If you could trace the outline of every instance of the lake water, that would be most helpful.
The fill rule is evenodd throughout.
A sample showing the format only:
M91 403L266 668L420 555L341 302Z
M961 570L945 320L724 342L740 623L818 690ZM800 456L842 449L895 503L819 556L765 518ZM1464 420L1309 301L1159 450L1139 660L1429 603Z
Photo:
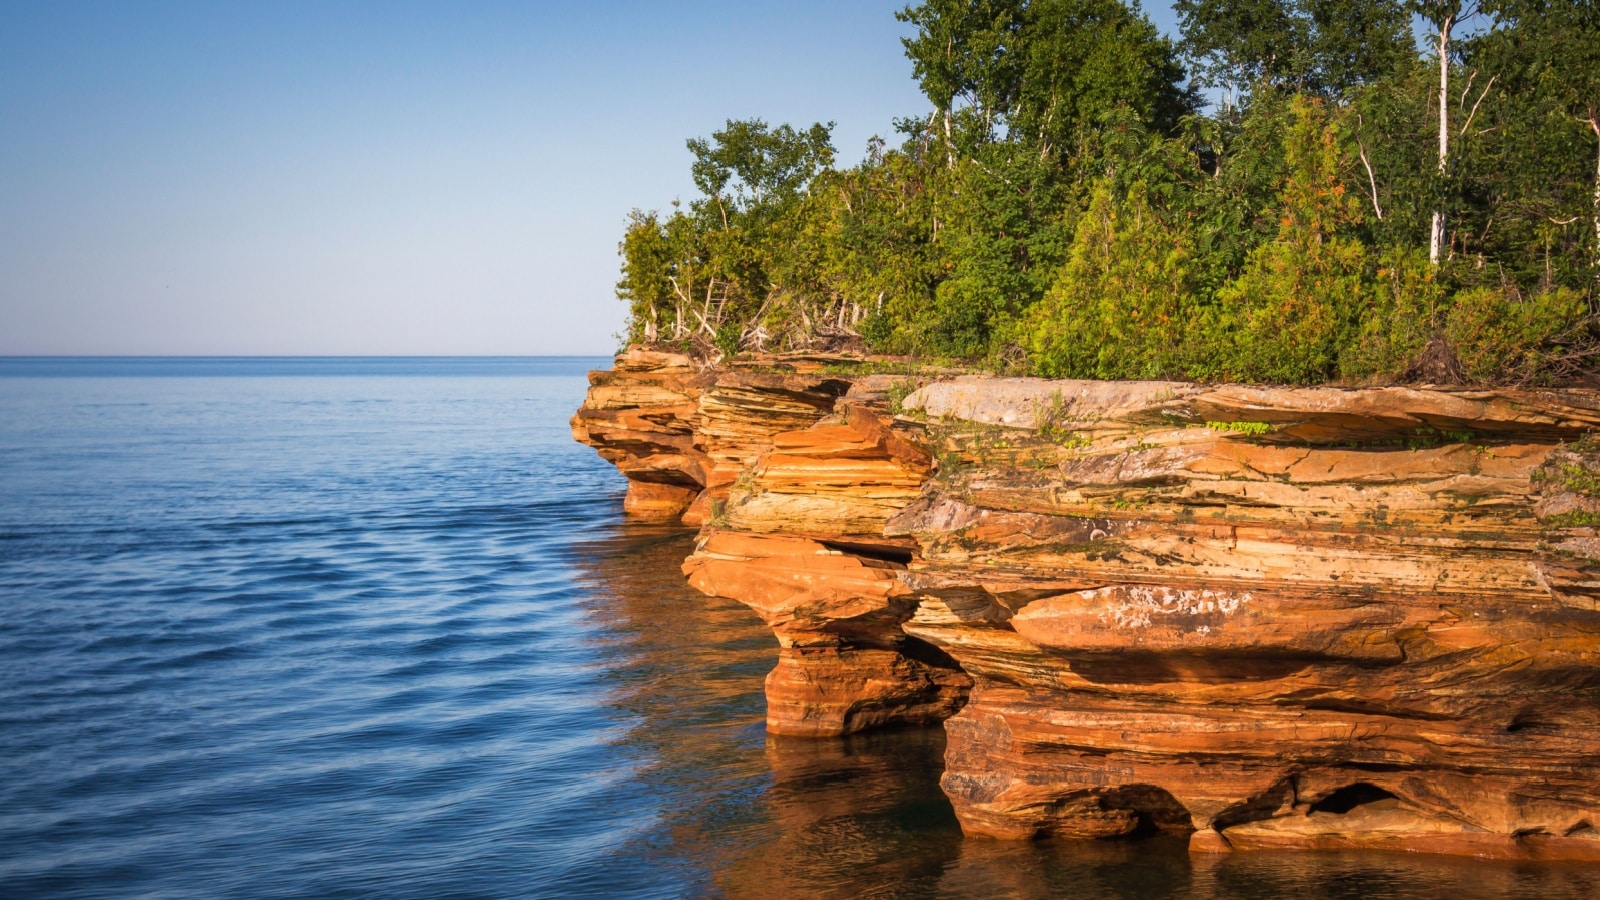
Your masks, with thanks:
M937 786L943 737L937 729L814 741L768 737L762 728L762 680L776 653L773 637L744 607L688 591L677 571L693 540L684 530L626 524L619 515L623 481L566 429L598 359L149 360L0 360L0 897L382 896L387 897L791 897L1572 898L1600 896L1600 869L1373 854L1255 854L1193 859L1174 842L1011 844L963 839Z

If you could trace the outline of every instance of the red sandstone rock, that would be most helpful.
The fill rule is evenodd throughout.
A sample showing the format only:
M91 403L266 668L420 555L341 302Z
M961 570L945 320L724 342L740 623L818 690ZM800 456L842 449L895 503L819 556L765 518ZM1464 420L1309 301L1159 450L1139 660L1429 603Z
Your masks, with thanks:
M701 492L697 488L674 484L635 480L630 480L624 503L624 510L627 514L644 518L659 519L671 518L681 515L695 500Z
M809 426L832 411L835 398L848 389L848 381L824 374L815 358L766 358L750 363L751 368L790 370L785 372L740 370L720 372L700 369L688 355L631 348L618 356L612 369L590 373L591 389L571 423L575 440L591 445L630 480L626 512L646 518L684 518L686 524L698 525L710 520L739 472L767 448L774 434Z
M790 734L838 734L886 723L949 720L945 788L967 833L1005 837L1110 837L1154 828L1189 834L1193 850L1365 847L1531 859L1600 859L1600 451L1581 437L1600 427L1600 391L1305 389L960 377L921 386L890 416L888 399L903 378L864 376L839 403L840 379L732 370L707 377L677 358L629 355L597 380L573 427L632 478L641 499L667 509L705 485L690 517L709 524L685 569L695 587L749 604L774 628L784 649L768 682L769 728Z
M817 736L842 734L888 724L929 724L954 714L965 700L970 680L942 653L905 634L900 625L913 614L912 592L898 579L902 564L855 555L805 538L710 531L703 535L697 550L683 565L691 585L706 593L738 600L752 607L774 631L781 645L778 667L767 677L768 730L781 734Z

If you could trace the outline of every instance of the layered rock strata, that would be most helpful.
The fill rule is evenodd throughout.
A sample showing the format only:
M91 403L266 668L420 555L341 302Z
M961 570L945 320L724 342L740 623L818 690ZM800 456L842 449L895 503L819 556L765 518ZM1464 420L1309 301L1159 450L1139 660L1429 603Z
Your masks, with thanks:
M1600 392L1297 388L825 374L817 361L704 373L637 355L600 374L574 427L636 483L677 486L689 520L705 526L685 570L696 588L750 604L780 636L780 663L768 681L769 727L778 732L831 735L883 724L947 720L947 767L942 783L969 835L1109 837L1156 829L1187 833L1196 851L1280 847L1375 847L1490 856L1600 860L1600 450L1586 436L1600 428ZM766 393L808 408L771 415ZM652 492L630 506L665 511Z
M707 520L740 472L767 449L774 435L807 428L832 412L834 401L849 388L850 381L824 373L826 361L797 356L718 371L698 366L688 355L631 348L618 356L612 369L592 372L586 401L571 421L575 439L593 446L629 480L625 511L647 519L681 519L687 524L700 524Z

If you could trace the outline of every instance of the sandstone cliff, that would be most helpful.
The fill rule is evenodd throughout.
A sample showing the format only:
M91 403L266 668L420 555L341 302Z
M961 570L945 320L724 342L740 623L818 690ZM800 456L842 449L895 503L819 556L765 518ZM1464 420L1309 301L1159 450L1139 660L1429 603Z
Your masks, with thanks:
M781 660L767 682L771 731L826 736L882 725L944 721L949 740L943 786L969 835L1112 837L1156 828L1190 834L1194 850L1361 846L1495 856L1600 860L1600 451L1600 392L1268 388L1141 382L1062 382L970 376L852 374L839 360L772 358L701 372L685 357L632 350L597 374L573 431L629 476L628 511L703 526L685 571L694 587L749 604L778 634Z

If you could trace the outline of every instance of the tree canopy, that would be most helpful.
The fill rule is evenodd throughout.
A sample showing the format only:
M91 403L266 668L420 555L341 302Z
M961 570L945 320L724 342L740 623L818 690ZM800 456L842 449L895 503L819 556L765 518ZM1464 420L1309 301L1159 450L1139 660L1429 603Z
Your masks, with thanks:
M914 29L903 49L928 106L895 124L895 143L875 138L858 164L838 166L828 124L801 128L743 119L688 143L698 199L665 212L634 212L623 237L619 295L630 304L629 340L677 343L713 356L763 350L845 347L964 360L1006 371L1064 377L1236 379L1296 383L1426 380L1532 383L1591 376L1600 342L1594 315L1600 283L1600 0L1177 0L1182 33L1175 44L1125 0L924 0L896 14Z

